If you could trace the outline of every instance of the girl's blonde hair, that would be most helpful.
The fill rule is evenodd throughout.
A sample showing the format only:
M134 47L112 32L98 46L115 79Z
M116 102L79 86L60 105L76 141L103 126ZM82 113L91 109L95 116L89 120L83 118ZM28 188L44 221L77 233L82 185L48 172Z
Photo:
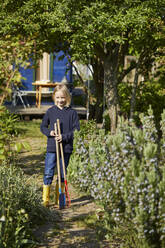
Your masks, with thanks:
M59 84L55 87L52 97L54 102L55 100L54 101L55 93L58 91L62 91L66 98L66 106L68 107L70 105L71 101L71 96L69 91L66 85L61 83Z

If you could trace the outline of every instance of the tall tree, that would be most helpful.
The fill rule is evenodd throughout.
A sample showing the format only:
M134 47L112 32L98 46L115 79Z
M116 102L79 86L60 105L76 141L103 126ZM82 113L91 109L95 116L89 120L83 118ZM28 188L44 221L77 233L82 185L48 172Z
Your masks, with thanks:
M16 1L14 11L11 7L12 0L6 0L4 3L4 9L7 14L5 19L1 20L2 26L0 34L4 34L6 31L14 34L18 32L24 35L33 35L37 38L38 48L43 48L49 52L58 49L66 50L70 53L72 60L78 60L87 64L90 58L94 71L94 77L97 91L99 93L103 91L103 86L102 82L104 82L104 95L106 99L106 103L111 121L111 132L114 133L116 128L117 118L120 108L118 90L118 85L123 79L127 73L138 66L138 71L147 62L149 67L152 63L153 56L160 44L158 34L161 30L164 16L165 0L141 0L137 1L131 0L101 0L93 0L89 1L85 0L35 0ZM125 69L124 58L127 54L137 55L137 60L129 68ZM102 98L101 94L98 94L98 101ZM98 70L98 66L103 69L101 73Z

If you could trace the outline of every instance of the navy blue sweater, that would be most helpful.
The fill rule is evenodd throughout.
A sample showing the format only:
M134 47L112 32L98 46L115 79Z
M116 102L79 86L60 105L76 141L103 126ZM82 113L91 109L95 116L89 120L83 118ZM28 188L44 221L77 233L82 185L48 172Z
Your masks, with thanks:
M47 152L56 152L55 138L52 136L50 136L50 132L55 129L54 128L54 123L56 123L58 118L60 121L60 125L62 137L63 148L65 153L72 153L73 147L73 140L74 136L73 135L75 129L80 130L79 118L77 112L71 108L69 107L64 107L62 110L55 105L54 106L48 109L43 118L41 125L41 132L45 135L47 136Z

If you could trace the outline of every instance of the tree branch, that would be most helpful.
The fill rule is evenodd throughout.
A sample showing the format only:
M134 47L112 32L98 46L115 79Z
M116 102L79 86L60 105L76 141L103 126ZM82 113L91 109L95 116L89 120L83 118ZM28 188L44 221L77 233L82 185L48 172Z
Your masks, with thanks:
M132 70L136 68L137 64L135 61L132 61L130 65L127 69L123 70L123 71L118 78L118 82L121 82L128 73L132 71Z
M78 71L77 67L73 64L72 65L74 68L76 72L78 77L83 84L84 84L84 82L79 72Z

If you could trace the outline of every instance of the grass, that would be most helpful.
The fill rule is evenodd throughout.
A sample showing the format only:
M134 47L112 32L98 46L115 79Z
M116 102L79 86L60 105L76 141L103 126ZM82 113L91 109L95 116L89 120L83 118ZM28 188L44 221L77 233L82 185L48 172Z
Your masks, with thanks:
M115 247L120 247L125 248L132 247L140 247L139 245L139 241L137 237L137 233L135 233L134 229L129 226L130 225L124 225L119 227L115 227L111 228L107 233L107 229L105 227L105 223L103 219L99 219L97 214L96 213L92 213L89 215L83 215L76 217L73 218L72 221L75 221L78 227L85 227L93 229L95 229L97 237L97 239L101 241L102 240L107 239L108 243L110 243L112 248Z
M41 133L40 129L40 125L42 120L34 119L36 120L29 121L25 121L19 120L17 123L17 137L15 138L15 142L20 142L24 144L28 143L27 144L25 147L24 152L31 150L31 156L33 156L32 163L35 163L35 159L34 156L42 153L44 157L44 155L46 151L46 136ZM42 160L45 158L43 157L41 160ZM28 150L28 146L29 144L29 148ZM30 157L30 152L29 155Z
M37 120L27 121L18 121L17 127L19 135L23 138L27 138L29 137L33 138L34 137L39 137L37 138L43 137L43 135L40 130L40 126L41 122L40 118L39 120L35 119Z

